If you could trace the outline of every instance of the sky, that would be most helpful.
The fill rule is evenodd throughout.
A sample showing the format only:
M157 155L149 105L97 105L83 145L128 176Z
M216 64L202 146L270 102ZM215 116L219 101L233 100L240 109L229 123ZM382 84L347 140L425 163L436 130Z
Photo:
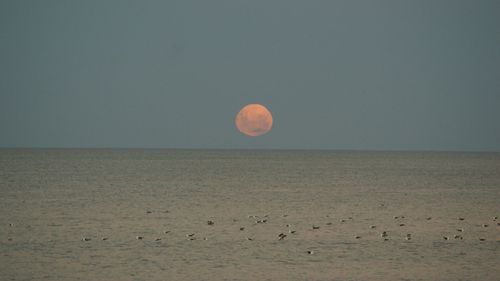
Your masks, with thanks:
M361 1L278 0L144 1L108 0L67 1L3 0L0 4L0 147L66 147L278 149L405 150L500 151L500 1L425 0ZM237 130L233 120L241 107L250 103L263 104L273 113L273 130L261 137L247 137Z

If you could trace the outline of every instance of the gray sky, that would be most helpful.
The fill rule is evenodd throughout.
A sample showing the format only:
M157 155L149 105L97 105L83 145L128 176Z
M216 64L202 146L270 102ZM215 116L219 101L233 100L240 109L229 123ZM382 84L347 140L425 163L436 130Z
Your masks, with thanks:
M500 151L500 1L400 1L291 1L248 1L238 0L216 1L110 1L4 1L0 1L0 147L105 147L349 149L392 150L477 150ZM234 125L234 118L239 109L247 103L262 103L272 111L274 118L273 130L264 136L252 138L240 134Z

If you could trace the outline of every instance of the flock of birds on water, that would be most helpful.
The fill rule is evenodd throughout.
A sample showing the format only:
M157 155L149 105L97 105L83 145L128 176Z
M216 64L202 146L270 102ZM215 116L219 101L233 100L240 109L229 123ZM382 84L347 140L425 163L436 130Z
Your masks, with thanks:
M288 235L282 232L277 235L277 240L284 240L289 235L293 235L297 234L297 231L293 229L291 224L284 225L288 228ZM261 218L255 215L249 215L248 218L255 219L255 224L264 224L268 222L268 215L266 215ZM453 239L462 240L465 238L460 234L456 234L453 236L442 236L442 240L449 240ZM381 231L380 236L385 242L390 240L388 231ZM188 233L186 236L188 240L197 240L196 233ZM493 216L492 221L498 226L500 226L500 222L498 222L498 216ZM404 239L409 241L412 240L412 233L407 233ZM211 226L215 225L215 221L211 220L207 220L207 225ZM353 219L351 216L346 219L341 219L340 222L343 223ZM87 242L93 239L89 237L82 237L81 240ZM405 216L393 216L395 220L405 219ZM320 226L316 225L312 225L311 230L319 230ZM464 233L464 228L457 228L456 233ZM142 240L146 238L143 236L136 236L136 240ZM481 225L485 229L491 225L486 223ZM458 217L457 221L464 221L465 217ZM370 225L369 229L376 229L377 225ZM354 235L354 239L361 239L361 235ZM307 254L314 254L314 250L307 250ZM156 237L153 241L161 241L161 237ZM486 238L478 237L479 241L486 241ZM432 220L432 216L424 218L428 221ZM406 223L399 223L399 227L404 227ZM252 241L255 239L251 237L246 237L247 240ZM108 237L102 237L101 240L105 241L109 239ZM241 226L239 230L244 232L245 227ZM333 225L332 221L325 224L328 225ZM9 227L13 227L14 223L9 223ZM172 231L166 230L164 234L170 233ZM12 237L8 237L8 241L13 241ZM153 212L149 210L145 213L150 214ZM207 237L203 237L203 240L207 240ZM238 220L233 219L233 223ZM285 218L287 215L283 215Z

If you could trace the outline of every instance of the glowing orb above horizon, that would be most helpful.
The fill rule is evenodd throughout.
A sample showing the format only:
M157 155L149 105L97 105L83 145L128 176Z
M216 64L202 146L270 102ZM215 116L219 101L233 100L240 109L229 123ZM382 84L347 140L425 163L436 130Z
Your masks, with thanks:
M246 135L254 137L263 135L269 132L272 128L273 123L273 119L271 113L265 106L258 104L248 104L241 109L236 116L235 120L236 126L240 132Z

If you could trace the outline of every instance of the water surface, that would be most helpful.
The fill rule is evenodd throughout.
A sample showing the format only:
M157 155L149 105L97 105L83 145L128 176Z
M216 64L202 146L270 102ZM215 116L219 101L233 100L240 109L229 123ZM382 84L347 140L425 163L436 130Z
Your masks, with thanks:
M500 215L500 153L486 153L285 151L180 150L83 150L2 149L0 155L0 280L497 280L500 275L500 221L493 218ZM277 240L280 233L288 235L282 240ZM387 242L380 234L387 231Z

